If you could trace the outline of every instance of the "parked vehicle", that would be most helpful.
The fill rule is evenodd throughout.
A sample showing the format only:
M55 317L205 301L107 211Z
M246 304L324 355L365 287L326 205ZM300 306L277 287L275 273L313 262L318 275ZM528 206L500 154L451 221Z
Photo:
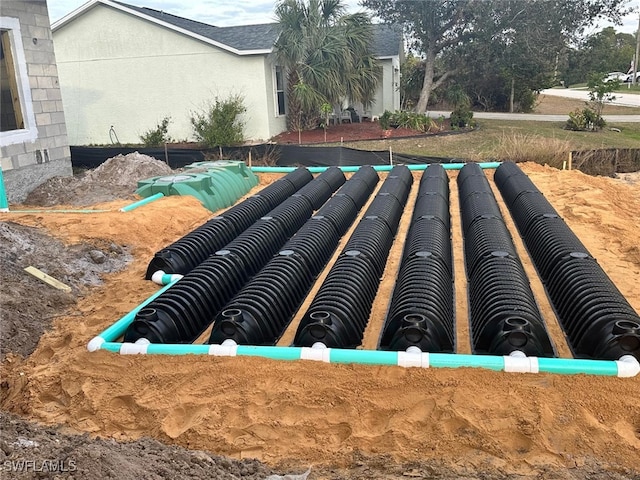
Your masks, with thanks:
M638 72L636 72L636 84L640 84L640 71ZM632 74L629 74L625 80L622 81L624 82L631 82L633 77Z
M629 75L625 73L621 72L611 72L607 74L608 75L604 78L604 82L608 82L618 80L616 81L624 82L628 81Z

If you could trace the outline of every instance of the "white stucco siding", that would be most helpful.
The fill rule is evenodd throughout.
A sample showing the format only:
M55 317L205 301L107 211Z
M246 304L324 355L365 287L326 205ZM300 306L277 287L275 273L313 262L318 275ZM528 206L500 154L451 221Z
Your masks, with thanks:
M385 110L393 112L400 109L400 95L398 87L399 79L399 61L398 57L387 58L379 59L382 69L382 75L376 93L375 98L370 110L372 115L379 116L383 114Z
M109 132L112 125L120 143L138 143L141 134L155 127L166 115L172 118L168 133L176 140L194 139L189 114L203 108L217 96L222 99L234 93L243 96L247 112L244 117L246 138L266 140L270 135L268 112L273 112L272 93L266 89L265 55L240 56L104 5L98 5L54 32L54 41L57 55L61 89L66 116L70 145L109 144L115 139L110 137Z
M277 101L275 85L275 69L276 65L274 55L265 56L264 71L266 84L267 100L267 115L266 119L268 127L269 135L265 138L270 138L286 130L286 115L277 115Z

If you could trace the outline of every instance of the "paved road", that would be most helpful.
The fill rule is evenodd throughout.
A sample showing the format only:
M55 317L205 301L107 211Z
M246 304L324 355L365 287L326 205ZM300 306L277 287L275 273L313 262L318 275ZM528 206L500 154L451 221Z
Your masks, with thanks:
M568 115L549 115L514 113L474 112L474 118L483 119L510 120L537 121L560 122L564 122L569 118ZM546 89L541 92L542 94L583 100L588 101L588 92L583 89ZM620 106L640 107L640 94L616 94L616 99L612 104ZM603 118L609 123L640 123L640 115L604 115ZM428 111L430 118L436 118L441 115L449 118L451 111Z
M587 101L589 100L588 91L585 89L579 89L556 88L552 89L546 89L541 91L542 94L550 96L556 96L583 100ZM610 104L621 106L640 107L640 94L633 94L615 93L616 99Z
M569 118L568 115L542 115L538 114L510 113L480 112L474 112L474 118L481 119L510 120L560 122L564 122ZM603 115L603 118L609 123L640 123L640 115ZM432 118L436 118L441 115L447 118L451 115L451 111L428 111L427 114Z

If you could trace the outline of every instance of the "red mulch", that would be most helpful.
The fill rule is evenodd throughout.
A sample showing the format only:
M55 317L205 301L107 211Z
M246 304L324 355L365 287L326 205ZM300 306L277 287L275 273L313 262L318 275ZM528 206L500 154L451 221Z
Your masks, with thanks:
M390 129L390 135L386 137L385 133L377 122L364 122L360 123L347 123L329 126L326 131L326 141L325 138L325 132L323 128L305 131L300 132L300 142L298 132L284 132L272 138L272 141L279 144L311 144L324 143L345 142L361 140L377 140L385 138L394 138L417 136L426 134L420 131L403 128Z

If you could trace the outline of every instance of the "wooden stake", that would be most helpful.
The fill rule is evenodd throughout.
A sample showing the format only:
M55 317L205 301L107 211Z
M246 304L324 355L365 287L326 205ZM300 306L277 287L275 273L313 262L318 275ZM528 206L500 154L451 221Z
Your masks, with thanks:
M63 283L43 272L32 266L30 266L23 269L28 273L50 285L57 289L62 290L66 292L71 292L71 287Z
M570 151L569 154L568 166L568 170L572 170L572 151Z
M389 161L390 165L393 165L392 148L393 147L389 146Z

